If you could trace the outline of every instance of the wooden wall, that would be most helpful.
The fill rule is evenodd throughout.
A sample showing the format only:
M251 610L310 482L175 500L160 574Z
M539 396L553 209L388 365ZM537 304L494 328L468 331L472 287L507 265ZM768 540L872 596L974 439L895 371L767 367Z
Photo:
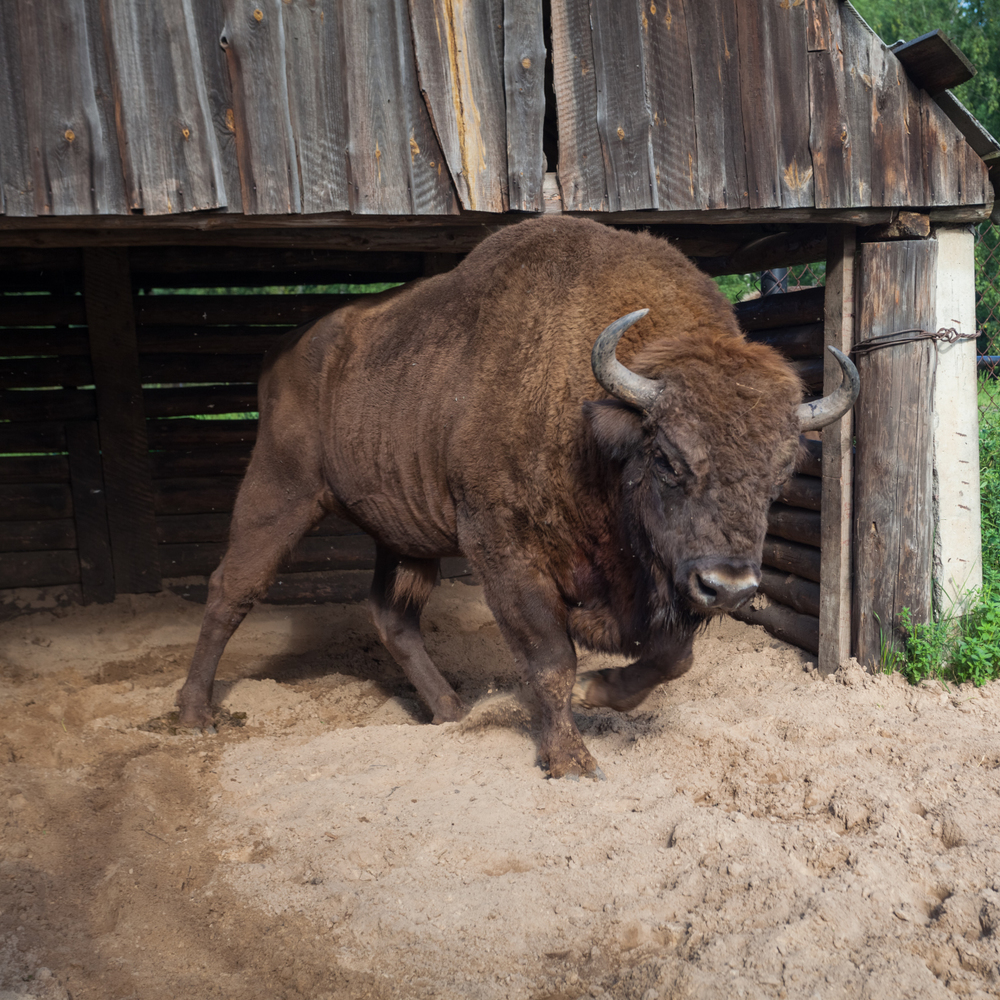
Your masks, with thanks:
M460 212L543 211L543 138L547 102L558 117L558 174L564 210L601 212L955 206L991 203L986 167L934 100L919 89L851 7L837 0L535 0L189 0L11 0L0 7L0 225L4 217L122 215L166 216L194 212L271 216L324 214L448 216ZM551 6L550 53L545 52L544 4ZM545 70L551 55L554 90L545 95Z

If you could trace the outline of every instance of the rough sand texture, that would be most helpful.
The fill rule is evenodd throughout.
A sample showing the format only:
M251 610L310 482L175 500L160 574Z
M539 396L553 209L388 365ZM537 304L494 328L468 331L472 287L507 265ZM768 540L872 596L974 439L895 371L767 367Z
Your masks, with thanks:
M197 635L201 608L172 595L120 598L111 607L58 607L44 594L21 592L25 612L0 625L0 808L0 998L167 998L536 998L903 997L1000 996L1000 744L997 726L1000 688L913 688L849 664L822 680L800 652L731 619L716 623L698 640L694 670L632 713L582 712L578 722L608 781L548 781L536 765L530 705L521 702L510 659L476 587L447 583L435 592L424 619L428 648L474 711L464 723L431 727L358 606L260 607L243 623L223 661L217 695L230 714L216 737L172 736L165 720Z

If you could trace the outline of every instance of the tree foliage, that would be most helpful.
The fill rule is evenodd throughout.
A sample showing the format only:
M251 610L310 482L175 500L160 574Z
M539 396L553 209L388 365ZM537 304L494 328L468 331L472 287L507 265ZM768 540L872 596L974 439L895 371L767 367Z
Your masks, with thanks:
M939 28L958 46L977 70L977 76L954 90L956 95L994 136L1000 136L1000 0L853 0L853 5L886 44L890 45L901 39L907 41Z

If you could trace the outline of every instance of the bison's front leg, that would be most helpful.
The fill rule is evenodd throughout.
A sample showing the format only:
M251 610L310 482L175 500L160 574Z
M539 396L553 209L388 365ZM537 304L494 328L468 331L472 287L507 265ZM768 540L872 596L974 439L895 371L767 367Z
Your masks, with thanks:
M588 708L608 707L620 712L637 708L659 684L679 677L689 670L693 662L691 637L672 637L660 643L655 651L646 654L639 660L623 668L613 668L583 673L576 680L572 694L572 703L576 706Z
M525 678L539 704L541 718L540 761L553 778L584 776L603 779L604 775L585 745L571 713L570 703L576 672L576 653L567 633L564 607L553 586L551 591L536 579L525 581L526 573L500 580L486 576L484 582L486 598Z

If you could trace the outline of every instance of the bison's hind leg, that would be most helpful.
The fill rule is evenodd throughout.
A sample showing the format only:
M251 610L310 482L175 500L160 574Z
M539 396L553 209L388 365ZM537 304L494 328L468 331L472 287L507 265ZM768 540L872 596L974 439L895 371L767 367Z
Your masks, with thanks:
M434 723L457 721L465 715L466 710L461 700L436 667L426 651L419 628L420 616L436 581L439 565L437 559L416 559L402 557L379 545L377 549L376 565L369 601L371 615L383 643L432 712Z

